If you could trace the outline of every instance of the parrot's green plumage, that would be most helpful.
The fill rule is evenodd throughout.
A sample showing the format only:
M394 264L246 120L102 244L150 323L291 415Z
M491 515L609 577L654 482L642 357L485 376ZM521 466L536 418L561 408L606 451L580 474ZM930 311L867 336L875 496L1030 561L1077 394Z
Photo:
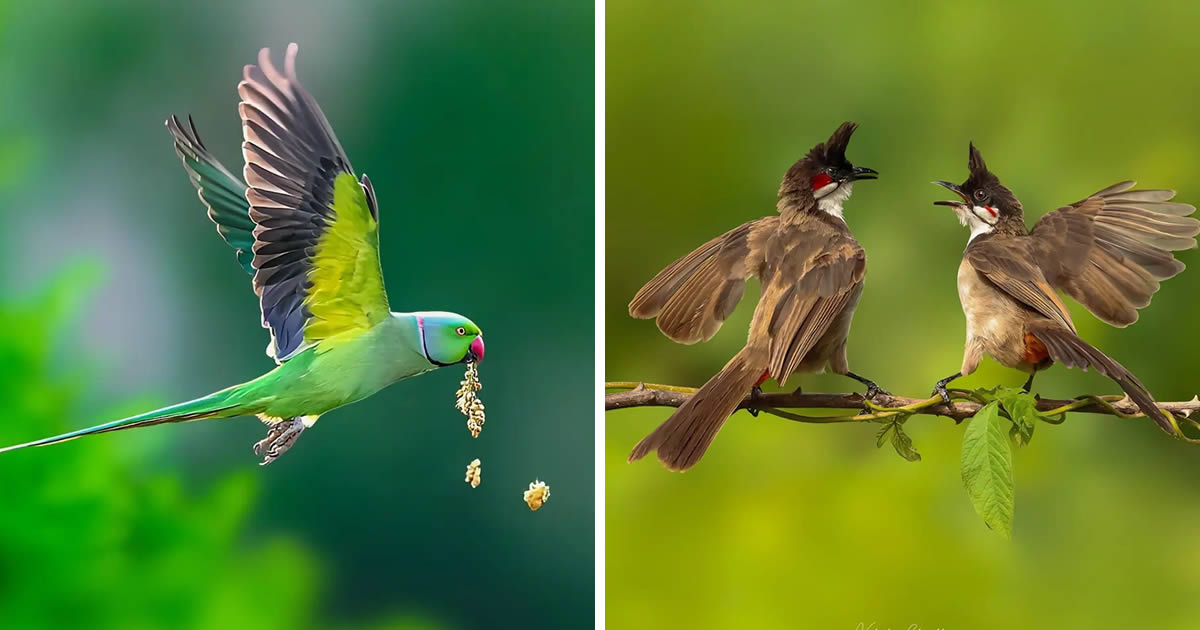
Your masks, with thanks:
M254 450L268 463L280 456L321 414L368 397L394 382L445 366L483 359L484 349L480 328L463 316L445 312L391 313L379 265L379 217L375 193L367 176L358 179L315 99L299 84L295 71L296 44L289 45L282 74L272 64L267 49L260 51L258 65L247 65L238 88L243 132L244 183L213 158L201 141L191 120L186 128L174 116L166 122L179 155L222 238L237 251L237 259L250 275L271 340L267 353L280 365L257 379L188 402L42 440L1 448L0 452L56 443L87 435L164 423L257 414L271 429Z

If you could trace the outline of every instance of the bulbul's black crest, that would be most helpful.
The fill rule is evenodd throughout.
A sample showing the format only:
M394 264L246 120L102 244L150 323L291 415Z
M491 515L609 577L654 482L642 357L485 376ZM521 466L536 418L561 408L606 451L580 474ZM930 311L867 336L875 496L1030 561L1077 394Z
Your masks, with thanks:
M850 139L857 127L857 123L846 121L838 128L827 141L814 147L804 157L822 166L832 166L850 168L850 164L847 160L845 155Z
M842 124L827 141L813 147L799 160L789 168L782 181L779 193L781 202L798 209L815 207L813 193L815 182L819 187L830 181L836 181L839 185L861 179L874 179L878 172L868 168L855 168L846 157L846 151L850 140L858 124L848 121ZM820 182L813 178L823 178Z
M1022 206L1011 190L1004 186L995 174L989 171L980 151L971 143L969 147L969 177L960 187L946 182L937 182L960 195L965 203L982 207L989 207L995 209L1002 220L1007 219L1014 225L1018 223L1024 231Z

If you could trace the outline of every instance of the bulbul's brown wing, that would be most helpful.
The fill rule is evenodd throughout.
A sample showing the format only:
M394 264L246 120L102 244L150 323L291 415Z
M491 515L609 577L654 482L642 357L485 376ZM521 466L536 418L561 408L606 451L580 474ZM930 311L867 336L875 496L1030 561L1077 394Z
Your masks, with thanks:
M964 253L964 258L978 272L1011 297L1070 331L1075 333L1075 328L1067 309L1048 280L1042 268L1037 264L1034 252L1035 240L1029 236L996 235L977 239L971 242Z
M765 348L768 354L768 372L782 386L834 321L861 290L865 273L866 259L864 249L844 230L838 230L822 222L816 229L803 225L781 231L770 244L762 274L763 291L752 323L748 348Z
M661 425L635 446L628 460L635 461L656 450L660 461L670 470L685 471L699 461L729 416L733 413L763 371L768 371L782 385L861 289L865 268L865 252L844 229L838 230L818 218L780 228L775 220L766 224L770 229L751 227L748 236L750 254L741 258L760 261L756 272L761 274L763 292L755 311L747 344L728 364ZM676 284L672 297L685 288L706 260L720 259L720 253L711 251L717 238L663 271L639 296L653 294L652 286L662 278L659 291ZM729 277L708 272L709 278ZM680 284L678 276L688 277ZM711 290L700 297L714 295Z
M1080 201L1047 214L1035 226L1029 235L1032 258L1043 271L1048 282L1074 298L1100 319L1120 328L1136 321L1139 309L1149 304L1161 281L1176 275L1185 268L1170 252L1197 247L1195 237L1200 231L1200 222L1189 216L1194 210L1193 206L1172 201L1174 190L1131 190L1135 182L1126 181L1104 189Z
M971 265L1007 294L1048 318L1031 324L1026 331L1042 343L1051 359L1067 366L1085 369L1092 368L1114 380L1130 397L1146 415L1153 419L1168 433L1174 434L1173 424L1155 404L1152 396L1136 377L1120 364L1078 337L1064 306L1047 280L1041 267L1036 264L1036 247L1047 244L1037 242L1033 235L993 237L974 242L968 248L965 256ZM1054 265L1079 254L1066 248L1059 258L1049 264Z
M709 339L715 334L743 296L746 279L758 273L764 259L763 242L776 232L779 217L774 216L751 221L711 240L663 269L635 295L629 306L631 316L641 319L657 318L658 329L673 340L686 345Z

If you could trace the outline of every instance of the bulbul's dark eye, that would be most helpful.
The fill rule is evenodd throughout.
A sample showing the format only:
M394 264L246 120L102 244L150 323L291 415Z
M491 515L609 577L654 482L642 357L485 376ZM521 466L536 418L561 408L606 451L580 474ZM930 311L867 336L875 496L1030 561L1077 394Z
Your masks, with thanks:
M976 200L981 201L985 201L987 198L987 193L983 189L975 190L974 196Z
M459 327L456 329L456 333L460 336L464 336L466 333L466 331L464 327Z

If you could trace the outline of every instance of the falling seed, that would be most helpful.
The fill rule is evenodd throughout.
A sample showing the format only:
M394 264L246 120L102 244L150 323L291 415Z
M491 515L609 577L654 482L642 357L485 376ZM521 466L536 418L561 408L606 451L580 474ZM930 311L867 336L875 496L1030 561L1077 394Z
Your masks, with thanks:
M476 458L467 466L465 479L466 483L470 484L472 488L478 487L481 482L481 463L480 459Z
M523 497L524 500L532 511L536 511L544 505L548 500L550 496L550 491L548 485L541 481L535 479L535 481L529 484L529 489L524 492Z
M466 364L466 371L463 379L460 383L460 387L456 394L456 407L467 419L467 427L473 438L478 438L485 422L485 407L476 394L482 387L478 377L478 370L476 361L471 361Z

